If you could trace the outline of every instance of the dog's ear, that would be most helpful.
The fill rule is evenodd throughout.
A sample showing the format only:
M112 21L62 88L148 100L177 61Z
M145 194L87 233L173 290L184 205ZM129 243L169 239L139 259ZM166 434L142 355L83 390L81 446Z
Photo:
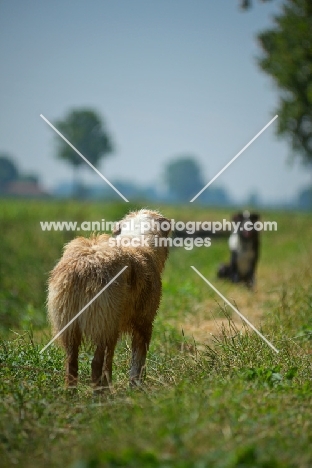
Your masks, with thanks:
M114 223L112 234L114 238L115 237L121 233L121 227L120 222L118 222Z

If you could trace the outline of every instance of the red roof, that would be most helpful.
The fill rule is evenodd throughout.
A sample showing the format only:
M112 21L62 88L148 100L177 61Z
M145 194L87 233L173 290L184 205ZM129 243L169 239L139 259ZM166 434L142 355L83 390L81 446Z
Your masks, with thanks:
M38 184L32 181L17 181L10 182L6 188L5 193L7 195L19 196L34 197L44 197L48 195L48 193L41 189Z

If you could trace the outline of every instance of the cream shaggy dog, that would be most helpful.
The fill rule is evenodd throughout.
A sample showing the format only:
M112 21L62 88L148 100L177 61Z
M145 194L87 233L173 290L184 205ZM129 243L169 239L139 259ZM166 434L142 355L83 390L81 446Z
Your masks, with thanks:
M112 364L115 347L121 334L128 333L132 338L132 360L130 372L130 384L140 383L145 365L146 355L152 335L152 326L161 299L161 276L168 254L167 238L170 231L170 222L156 211L140 210L127 215L116 225L112 237L106 234L94 235L89 238L79 237L65 245L63 256L50 274L48 292L48 316L55 334L62 330L94 297L113 278L126 266L125 270L75 321L62 332L57 340L66 351L66 384L70 387L76 387L78 376L78 362L79 346L83 340L94 345L95 351L91 366L92 372L92 382L95 388L109 387L112 379ZM166 241L160 247L161 240Z

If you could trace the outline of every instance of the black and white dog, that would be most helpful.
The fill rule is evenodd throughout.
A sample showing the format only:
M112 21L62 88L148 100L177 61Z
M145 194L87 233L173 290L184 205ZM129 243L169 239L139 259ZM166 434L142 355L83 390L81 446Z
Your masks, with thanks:
M250 214L247 210L243 213L239 213L233 216L232 220L235 230L230 236L228 241L231 254L230 264L224 264L219 267L218 274L218 278L226 278L235 283L241 282L245 283L247 287L252 288L255 281L255 272L259 255L259 233L254 227L254 223L259 220L259 215L255 213Z

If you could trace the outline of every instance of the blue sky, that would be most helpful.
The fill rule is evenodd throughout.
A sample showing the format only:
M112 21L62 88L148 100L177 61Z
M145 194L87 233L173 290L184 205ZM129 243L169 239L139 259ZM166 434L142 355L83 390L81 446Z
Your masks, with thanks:
M115 144L115 153L100 164L99 168L108 179L126 179L142 185L151 184L160 187L165 163L180 155L194 155L201 164L206 184L273 116L278 94L270 79L258 70L255 58L260 52L255 39L255 34L271 25L271 14L278 11L278 2L263 4L259 2L248 12L240 11L237 0L93 0L15 1L3 0L0 4L0 56L3 69L1 76L0 151L10 153L23 171L37 173L47 188L72 177L72 169L55 157L55 135L40 117L41 113L52 122L64 116L69 109L76 107L93 107L103 116ZM276 138L272 125L213 184L226 186L235 201L239 201L256 190L265 202L287 201L310 182L310 176L298 163L288 164L290 151L285 141ZM106 183L87 168L83 171L83 180L97 184Z

